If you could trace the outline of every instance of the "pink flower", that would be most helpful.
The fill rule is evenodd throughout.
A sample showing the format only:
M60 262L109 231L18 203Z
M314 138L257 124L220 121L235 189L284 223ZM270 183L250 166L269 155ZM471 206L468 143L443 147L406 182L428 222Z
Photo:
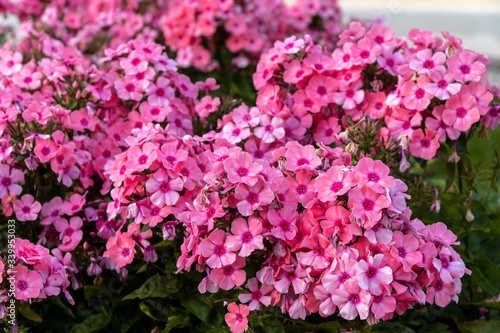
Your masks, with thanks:
M451 298L455 293L455 289L454 284L451 283L447 284L442 281L438 278L430 284L427 288L427 294L426 299L428 303L433 304L434 302L439 306L444 308L451 302L452 298Z
M306 93L308 97L322 106L326 105L333 102L333 97L335 92L337 88L337 84L335 80L331 77L320 74L313 76L309 81L306 89Z
M257 177L258 173L264 168L260 165L252 162L252 158L250 154L242 152L235 157L231 157L227 159L223 162L224 168L227 174L228 180L235 184L242 183L251 186L255 185L258 179Z
M468 50L461 50L458 55L454 55L450 56L447 62L448 66L448 71L453 73L455 80L462 83L465 83L469 81L477 82L481 79L481 75L486 71L486 67L483 63L478 60L478 54L472 51Z
M239 250L239 256L244 257L248 257L253 251L258 249L260 250L264 249L262 233L262 223L258 218L251 216L247 223L244 219L240 218L237 219L231 223L231 231L232 235L227 236L226 245L235 251Z
M443 104L434 108L432 112L432 117L427 117L425 123L426 128L436 131L436 136L440 142L445 142L447 137L455 141L460 136L460 132L445 123L442 118L445 107Z
M198 113L200 117L206 117L217 110L218 107L221 103L220 98L217 97L212 99L210 96L206 96L201 99L201 102L196 105L195 109Z
M135 241L131 239L130 234L126 232L122 233L119 231L117 231L116 236L109 238L105 248L108 250L104 252L103 257L110 258L113 262L116 267L120 268L125 266L133 261L135 253Z
M270 292L274 290L272 285L263 284L259 290L258 282L257 278L252 278L247 281L247 286L251 293L252 294L241 294L238 296L239 302L246 303L250 302L249 307L248 305L249 310L260 310L260 302L266 307L270 305L271 301L271 297L267 296Z
M310 266L319 271L323 270L328 267L336 256L336 252L333 247L331 241L324 236L320 233L316 233L309 237L303 240L301 247L310 251L300 252L298 255L298 262L305 266Z
M180 178L170 179L166 173L160 172L159 171L155 173L154 177L150 178L146 181L146 190L150 193L152 193L150 199L153 204L161 207L165 205L174 205L179 199L179 193L183 188L183 183Z
M34 270L28 271L28 267L20 265L15 267L12 271L14 277L15 285L14 294L15 292L15 298L19 300L27 301L38 297L40 293L40 289L42 286L42 278L40 274Z
M236 286L241 286L246 280L246 272L240 269L245 266L246 262L244 258L237 256L235 261L231 264L226 265L220 268L216 268L211 271L210 278L213 282L219 285L221 289L225 290L229 290Z
M473 124L479 121L480 117L479 111L477 108L477 102L474 96L469 95L462 93L458 95L454 96L447 100L443 114L443 120L447 125L452 126L456 129L463 132L468 131Z
M295 179L292 177L288 177L289 186L289 194L292 200L295 200L300 203L304 206L306 206L316 197L315 190L315 180L311 180L312 175L309 171L305 170L301 170L296 174Z
M410 109L414 109L418 111L422 111L426 109L430 103L432 95L424 89L427 83L431 82L428 77L424 75L418 77L417 82L409 81L405 82L401 89L401 93L404 97L403 101L406 108Z
M304 293L310 280L310 277L308 271L300 265L296 266L292 265L284 265L280 267L280 271L277 275L276 280L273 284L275 289L279 292L283 294L287 294L289 290L290 285L292 285L293 289L296 294L300 294Z
M121 58L119 63L121 68L125 70L125 75L134 75L147 70L148 66L148 62L141 53L136 51L132 51L127 58Z
M302 48L304 44L305 43L303 39L297 39L294 35L292 36L287 38L282 42L277 40L274 44L275 47L278 52L288 54L294 54L299 52Z
M5 164L0 164L0 199L7 195L14 196L21 194L22 190L21 186L14 183L19 182L24 182L24 175L22 171L14 168L10 170L9 165Z
M115 88L117 92L117 96L121 99L126 100L130 100L139 101L143 98L143 94L145 87L144 83L130 81L126 81L122 79L117 79L114 83Z
M149 96L148 97L148 101L151 106L165 107L169 106L170 102L169 98L174 98L174 93L173 89L169 86L170 84L170 80L164 77L160 77L155 84L151 83L146 90L146 92Z
M356 217L367 221L370 223L365 223L365 228L375 225L381 218L382 214L382 209L390 207L390 200L385 196L375 192L367 186L360 187L356 187L349 192L349 198L348 203L352 208L352 214Z
M326 146L336 141L336 134L340 133L341 127L338 122L338 118L334 117L330 117L327 119L323 119L319 122L314 131L314 140L319 143L324 143Z
M199 248L201 255L206 258L206 262L209 267L214 268L220 268L224 266L230 265L236 261L236 255L230 247L224 242L225 234L224 230L217 229L212 232L209 236L200 243Z
M282 139L285 135L285 130L283 127L283 119L278 117L274 117L272 118L266 114L262 114L260 118L260 127L255 128L254 134L257 138L262 139L263 142L267 143L271 143L278 139Z
M382 294L383 290L390 290L390 284L393 280L393 276L391 268L387 266L381 267L386 263L383 263L384 259L384 254L377 254L377 255L368 257L368 262L361 260L358 264L356 269L359 286L374 295L378 295Z
M347 320L354 320L359 315L360 319L364 320L368 317L369 311L369 307L372 301L372 296L368 291L360 289L360 288L356 280L349 280L343 284L343 289L337 289L332 292L332 300L339 308L339 313L341 317Z
M274 227L271 231L274 236L280 239L285 240L291 240L295 238L297 231L296 221L298 217L297 211L294 206L288 205L278 211L274 210L269 210L267 217L269 221Z
M142 148L142 149L136 146L130 148L127 154L128 161L127 164L127 169L131 169L135 171L142 171L146 169L156 160L157 156L157 148L154 144L150 142L146 142Z
M250 130L247 123L242 123L236 124L231 122L224 125L223 130L224 136L230 143L235 144L236 144L246 139L251 135Z
M262 205L267 205L271 203L274 198L274 194L266 183L260 178L257 183L250 187L240 184L236 187L235 198L240 201L236 205L239 212L244 216L250 216L256 209Z
M228 308L229 313L225 314L225 320L230 328L232 333L242 333L248 329L248 321L247 317L249 314L249 309L246 305L240 304L239 306L234 303L229 303Z
M79 217L72 217L70 220L69 225L67 220L63 218L57 218L54 223L55 229L60 233L59 238L63 243L57 247L62 251L67 252L73 251L78 245L82 239L83 235L83 231L79 230L83 225L83 220Z
M328 208L325 214L325 219L320 222L321 227L323 230L323 234L327 237L334 236L338 236L343 244L346 244L350 242L354 235L361 235L362 233L361 228L356 224L350 222L350 217L351 213L342 206L335 206Z
M51 139L37 139L36 146L34 150L36 156L37 156L41 163L43 163L47 162L57 154L58 147L57 146Z
M390 170L384 163L378 160L374 160L365 157L361 159L358 163L356 167L356 178L359 187L366 185L374 191L381 194L385 193L386 189L396 185L396 183L393 177L389 176Z
M414 236L410 235L404 235L401 231L396 231L393 235L393 239L390 252L391 256L398 260L403 266L404 272L410 272L413 266L418 264L422 262L422 253L418 250L419 246L418 241Z
M392 296L385 294L374 296L373 301L371 307L371 311L374 315L376 319L381 319L387 314L393 313L396 309L396 299Z
M364 100L365 92L362 88L363 83L362 80L359 80L354 83L348 86L342 87L340 88L341 92L334 93L334 100L336 104L341 105L345 109L353 109Z
M320 166L321 162L320 158L316 155L316 149L312 145L308 145L303 147L293 147L288 149L285 154L286 161L285 164L285 168L292 171L297 172L300 170L313 170Z
M452 95L456 95L460 91L461 87L461 83L453 83L454 79L452 73L448 72L446 74L438 73L430 77L434 83L429 83L425 84L424 89L429 93L433 95L439 99L444 100L448 99Z
M410 151L414 156L422 158L427 160L433 158L435 155L439 146L438 138L434 135L437 133L433 130L426 129L425 136L423 130L419 129L414 131L411 137L410 142Z
M41 204L37 201L35 201L32 195L26 194L21 197L21 199L16 200L13 205L13 208L15 212L16 216L19 221L35 221L41 209Z
M348 192L352 187L356 185L353 173L351 171L347 171L343 172L339 166L332 166L326 173L322 175L316 180L315 185L318 192L318 197L321 201L325 202L334 201L337 197L342 195Z
M312 69L310 67L302 65L301 64L298 60L294 60L287 64L286 63L285 71L283 75L283 78L284 82L291 84L295 84L299 82L306 77L307 77L312 73Z
M425 49L416 53L414 57L413 56L409 62L409 67L414 70L420 74L425 74L429 76L439 73L445 74L446 70L444 64L446 61L446 55L442 52L437 52L433 54L431 49Z

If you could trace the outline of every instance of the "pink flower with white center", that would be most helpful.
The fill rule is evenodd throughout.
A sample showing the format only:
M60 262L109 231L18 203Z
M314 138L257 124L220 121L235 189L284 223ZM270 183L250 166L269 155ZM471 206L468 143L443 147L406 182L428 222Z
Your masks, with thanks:
M312 173L306 170L301 170L296 174L295 179L292 177L287 178L289 185L289 190L288 194L290 195L291 199L302 204L303 206L307 206L316 196L315 190L316 190L315 184L315 180L312 180Z
M14 276L15 285L14 286L14 290L15 298L19 300L27 301L38 297L40 293L40 289L42 286L42 279L41 275L37 272L33 270L29 271L26 266L19 265L14 268L12 276Z
M456 294L454 284L451 283L447 284L438 278L436 278L427 288L426 301L430 304L436 303L440 307L446 307L452 300L451 296Z
M430 101L433 96L424 89L427 83L431 82L428 77L424 75L421 76L419 76L416 83L412 81L406 81L401 88L401 93L403 97L404 95L403 102L405 107L412 110L422 111L426 109L430 103Z
M52 158L57 154L58 147L57 146L50 138L48 139L44 139L38 138L34 150L36 156L40 161L42 163L48 162Z
M121 68L124 69L126 75L135 75L141 72L145 72L148 68L148 62L145 58L144 55L136 51L132 51L127 58L121 58L119 62Z
M413 266L422 263L422 253L418 250L419 246L418 240L412 235L404 235L401 231L397 231L393 233L393 238L390 251L391 256L398 260L403 266L403 270L406 272L410 272Z
M261 302L266 307L270 305L271 301L271 297L267 296L270 292L274 290L272 285L263 284L259 289L257 278L252 278L247 281L247 286L251 293L249 294L241 294L238 296L239 302L246 303L250 302L249 307L248 305L249 310L259 310Z
M437 52L433 54L431 49L425 49L418 52L413 56L409 62L409 67L414 70L418 73L428 75L428 76L435 75L438 73L444 74L446 71L444 64L446 61L446 55L442 52Z
M237 124L230 122L223 127L223 131L222 132L224 136L224 138L233 144L236 144L246 139L250 136L251 133L247 123L243 123Z
M300 170L314 170L321 165L321 161L316 153L316 149L311 145L300 147L293 147L288 149L285 154L286 161L285 164L285 168L292 171L297 172Z
M426 128L436 131L436 136L440 142L445 142L447 137L455 141L460 136L460 132L445 123L442 118L445 107L443 104L434 108L432 112L432 117L427 117L425 123Z
M319 143L324 143L326 146L336 141L336 134L340 133L341 127L338 122L338 118L334 117L330 117L327 119L323 119L319 122L314 131L314 140Z
M344 171L338 166L333 166L324 174L317 178L315 185L318 192L318 197L321 201L326 202L333 201L338 197L348 192L352 187L356 185L354 174L350 171Z
M296 223L298 216L296 208L290 205L283 207L280 211L272 210L269 211L267 217L273 228L271 231L274 236L285 241L294 239L298 231Z
M246 272L240 269L245 266L246 262L242 257L237 256L235 261L231 264L218 268L213 269L210 274L210 278L214 283L218 284L221 289L225 290L229 290L237 286L243 285L246 280Z
M117 96L121 99L126 100L130 100L139 101L143 98L144 86L136 82L130 81L126 81L122 79L117 79L114 83L115 88L117 92Z
M128 161L126 165L127 169L139 172L146 169L156 160L157 156L157 146L150 142L146 142L142 148L142 149L136 146L130 148L127 154Z
M390 201L386 196L375 192L367 186L357 187L349 191L349 196L348 203L351 208L352 206L352 215L365 221L364 227L367 228L374 226L381 218L382 214L382 209L390 207Z
M439 147L438 139L436 135L436 131L432 130L426 129L425 136L423 130L419 129L414 131L411 137L410 142L410 151L412 155L428 160L434 157Z
M297 39L297 37L293 35L293 36L286 38L283 42L278 40L274 44L275 49L276 47L277 52L288 54L295 54L299 52L301 50L305 43L303 39Z
M290 285L292 285L293 289L296 294L301 294L305 292L308 285L311 279L308 271L300 265L296 266L292 265L282 265L277 276L276 275L276 280L273 284L274 288L279 292L283 294L288 294Z
M456 55L450 56L447 62L449 72L453 73L455 80L461 83L465 83L469 81L477 82L481 79L481 75L486 71L486 66L482 62L478 60L478 54L472 51L468 50L462 50Z
M81 240L83 236L83 231L79 229L83 226L83 220L79 217L71 217L69 224L66 219L62 218L57 218L54 223L55 229L60 233L59 238L62 242L58 247L61 251L68 252L73 251L77 247Z
M456 95L460 90L462 86L460 83L454 83L453 73L448 72L444 74L439 72L439 73L434 74L430 77L433 82L431 84L430 82L424 85L424 89L429 93L441 100L445 100L449 98L453 95Z
M103 255L103 257L111 259L117 268L121 268L129 264L133 261L136 250L135 249L135 241L131 239L130 234L126 232L122 233L120 231L116 231L116 236L108 239L106 246L106 250Z
M384 266L384 254L376 254L378 255L368 257L368 262L362 260L357 264L356 272L358 279L358 283L360 287L368 291L372 294L377 296L382 294L383 290L391 290L390 284L393 280L393 274L392 269L388 266Z
M14 183L24 183L24 175L22 171L14 168L10 170L9 165L5 164L0 164L0 199L7 195L14 196L21 194L22 190L21 186Z
M462 93L458 95L454 96L447 100L443 114L443 121L448 125L453 127L458 130L463 132L468 131L473 124L479 121L480 117L479 111L477 108L477 102L474 96L469 95Z
M324 236L320 233L315 233L310 237L308 237L302 241L301 247L310 251L302 252L298 253L298 262L304 266L310 266L319 271L326 269L331 263L336 256L336 253L330 240L329 240Z
M322 106L324 106L334 101L333 96L337 89L337 83L332 77L319 74L313 76L309 81L306 89L306 93L308 97L314 101Z
M271 143L281 139L285 136L285 130L283 126L283 119L279 117L271 117L266 114L260 115L260 126L254 129L254 135L266 143Z
M37 201L35 201L33 196L29 194L25 194L19 199L14 202L13 206L14 212L15 210L16 218L20 221L35 221L41 209L41 204Z
M229 313L225 314L225 320L230 328L232 333L242 333L248 329L248 321L247 317L249 314L249 309L246 305L240 304L239 306L234 303L229 303L228 308Z
M439 258L433 258L432 261L434 267L436 268L440 275L440 277L445 284L453 283L456 278L460 279L465 273L466 268L464 262L461 260L453 260L452 254L449 248L443 246L439 252Z
M156 106L165 107L169 106L170 102L169 98L174 98L174 92L170 85L170 80L164 77L160 77L155 84L151 83L146 90L146 92L148 95L148 103L152 106Z
M199 116L204 118L209 116L212 113L216 111L221 103L220 98L216 97L212 99L212 97L208 96L204 96L200 101L195 107L196 112L200 115Z
M390 170L384 163L378 160L373 160L370 158L365 157L360 160L354 169L357 171L355 175L359 187L366 185L374 191L381 194L385 193L387 188L392 187L396 185L395 179L391 176L389 176Z
M381 319L387 314L393 313L396 309L396 299L392 296L386 293L373 297L373 301L371 307L371 311L374 315L376 319Z
M237 257L235 253L228 246L225 242L225 238L226 234L223 230L217 229L210 234L207 238L200 242L199 249L200 253L206 260L207 265L211 268L221 268L224 266L230 265L234 263Z
M149 178L146 182L146 189L148 193L152 193L150 199L153 204L161 207L165 205L174 205L178 201L180 196L178 192L182 191L183 187L183 182L180 178L170 179L166 173L167 172L156 172L153 178Z
M360 319L364 320L368 317L369 311L369 307L372 301L372 295L367 291L361 289L356 280L349 280L343 284L343 289L337 289L332 292L332 300L339 308L339 313L341 317L347 320L354 320L359 315Z
M248 223L242 218L237 219L231 223L231 233L234 235L228 235L226 241L227 246L235 251L239 250L239 256L243 257L247 257L255 250L260 250L264 249L262 231L262 224L260 220L255 217L251 216L248 221Z
M312 73L312 69L310 67L302 65L298 60L294 60L285 65L285 71L283 74L283 78L284 82L291 84L295 84L299 82L303 79L307 77Z
M353 109L364 100L365 94L365 90L361 89L363 84L362 80L358 80L352 84L345 86L340 87L340 92L333 93L335 103L342 106L345 109Z
M255 185L257 182L259 172L264 168L259 164L252 162L252 158L250 154L244 152L240 152L236 157L231 157L227 159L223 162L224 170L226 171L228 179L234 184L242 183L251 186Z

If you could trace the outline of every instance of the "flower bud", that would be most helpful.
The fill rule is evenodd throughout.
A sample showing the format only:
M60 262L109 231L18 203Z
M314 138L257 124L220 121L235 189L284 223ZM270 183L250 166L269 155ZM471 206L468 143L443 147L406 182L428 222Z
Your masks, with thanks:
M155 262L158 260L158 256L156 252L156 251L152 245L148 245L144 250L143 252L144 254L144 260L147 262Z
M457 152L456 147L455 145L453 149L453 150L448 159L448 163L458 163L458 162L460 159L460 157Z
M358 150L359 145L352 142L351 142L346 146L345 151L353 155L357 155L356 154Z
M470 206L471 206L471 202L469 201L466 214L466 220L469 222L473 221L475 218L476 217L472 214Z

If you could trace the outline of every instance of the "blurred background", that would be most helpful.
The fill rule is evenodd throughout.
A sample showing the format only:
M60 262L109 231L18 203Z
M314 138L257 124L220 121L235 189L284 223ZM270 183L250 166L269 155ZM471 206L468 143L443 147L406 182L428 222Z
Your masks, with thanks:
M399 36L406 36L411 29L415 28L432 31L436 34L441 35L441 31L446 30L452 35L462 39L464 47L485 54L489 57L491 64L488 69L491 83L500 86L500 0L373 0L339 0L346 19L352 16L367 19L378 17L382 18L388 26L394 29Z

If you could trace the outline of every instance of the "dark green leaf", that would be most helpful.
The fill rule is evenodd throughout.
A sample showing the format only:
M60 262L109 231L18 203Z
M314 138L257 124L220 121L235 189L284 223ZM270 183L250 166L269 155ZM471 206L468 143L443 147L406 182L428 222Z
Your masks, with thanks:
M477 320L469 322L460 322L456 319L455 321L460 332L465 333L496 333L499 331L500 323L500 319L493 319L488 321L484 320Z
M107 326L111 319L111 318L102 313L100 313L89 317L79 324L75 325L71 331L71 333L86 333L95 332Z
M500 268L496 265L489 259L481 258L483 259L478 259L473 262L473 266L471 267L472 273L472 277L483 290L488 293L492 295L496 295L500 293Z
M168 318L167 327L160 333L168 333L173 329L175 328L189 326L190 324L190 320L189 316L182 314L180 315L172 316Z
M201 319L201 320L206 321L210 313L212 308L211 304L202 300L196 298L190 297L192 298L181 298L180 302L181 302L182 307L183 306L196 316Z
M24 303L19 306L19 310L22 315L26 318L32 321L37 322L42 322L42 318L35 312L30 308L29 303Z
M135 298L143 299L148 298L170 298L174 296L179 289L179 285L178 280L168 276L162 276L157 274L150 278L138 289L123 298L123 300L127 300Z
M170 316L172 316L172 311L169 310L167 306L163 305L162 303L152 299L147 299L149 300L142 301L139 305L142 312L151 318L160 321L167 321Z
M264 319L263 319L261 323L261 325L263 329L266 333L284 333L285 331L283 325L279 319L275 317L268 317Z

